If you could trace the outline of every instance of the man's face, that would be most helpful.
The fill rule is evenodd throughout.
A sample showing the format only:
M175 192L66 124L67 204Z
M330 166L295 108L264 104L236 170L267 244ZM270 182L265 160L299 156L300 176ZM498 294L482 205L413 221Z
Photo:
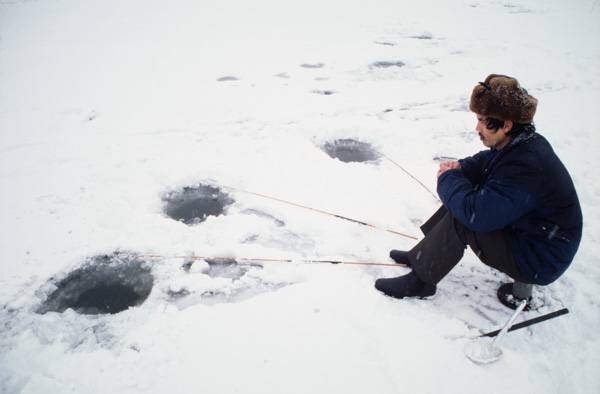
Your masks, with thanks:
M476 129L484 146L490 148L494 147L498 150L502 149L510 142L511 138L505 134L512 128L512 122L509 127L507 127L509 122L505 122L505 126L497 129L487 129L486 122L487 118L481 115L477 114L477 124Z

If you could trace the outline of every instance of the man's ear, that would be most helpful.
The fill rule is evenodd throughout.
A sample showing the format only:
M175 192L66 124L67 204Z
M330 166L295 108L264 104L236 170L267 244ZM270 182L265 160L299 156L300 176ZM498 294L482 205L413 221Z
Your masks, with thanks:
M503 129L504 133L507 133L511 131L513 126L513 122L511 121L505 121L504 124Z

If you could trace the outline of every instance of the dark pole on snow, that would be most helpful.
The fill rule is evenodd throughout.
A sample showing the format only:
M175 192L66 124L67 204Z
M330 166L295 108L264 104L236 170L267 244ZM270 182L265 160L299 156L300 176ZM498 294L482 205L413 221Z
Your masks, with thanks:
M569 311L567 308L563 308L563 309L553 312L534 318L530 319L514 325L509 328L508 332L520 329L529 326L551 319L569 313ZM493 337L497 335L501 330L497 330L481 335L481 337Z

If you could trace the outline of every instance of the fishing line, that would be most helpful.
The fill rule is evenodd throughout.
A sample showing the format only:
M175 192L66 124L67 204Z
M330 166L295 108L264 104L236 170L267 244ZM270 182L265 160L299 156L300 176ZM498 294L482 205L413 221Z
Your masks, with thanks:
M231 188L233 187L221 186L225 189L231 190L233 191L242 192L266 198L284 203L298 207L329 215L338 218L342 219L356 223L366 226L385 231L399 235L416 240L419 238L391 230L383 229L367 223L346 217L339 215L316 209L276 198L253 192Z
M428 188L420 181L396 162L387 156L382 153L378 152L375 153L377 153L383 157L387 159L398 167L404 172L417 182L426 190L440 203L442 203L442 201Z
M294 262L311 263L345 264L352 265L387 266L406 267L406 265L402 264L379 263L361 262L350 262L346 261L324 260L300 259L276 259L254 258L226 257L191 256L179 255L175 255L171 256L163 255L147 254L149 255L134 255L133 258L171 258L194 259L217 260L224 260L266 262L287 262L292 263Z

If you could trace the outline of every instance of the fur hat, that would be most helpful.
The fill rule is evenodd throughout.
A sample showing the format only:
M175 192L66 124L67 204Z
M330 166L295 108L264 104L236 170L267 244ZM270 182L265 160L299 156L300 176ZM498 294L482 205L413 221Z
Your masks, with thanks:
M526 90L522 88L516 79L503 75L491 74L486 78L485 82L480 82L473 90L470 101L469 109L478 114L500 120L526 124L531 123L535 114L538 100L528 94Z

